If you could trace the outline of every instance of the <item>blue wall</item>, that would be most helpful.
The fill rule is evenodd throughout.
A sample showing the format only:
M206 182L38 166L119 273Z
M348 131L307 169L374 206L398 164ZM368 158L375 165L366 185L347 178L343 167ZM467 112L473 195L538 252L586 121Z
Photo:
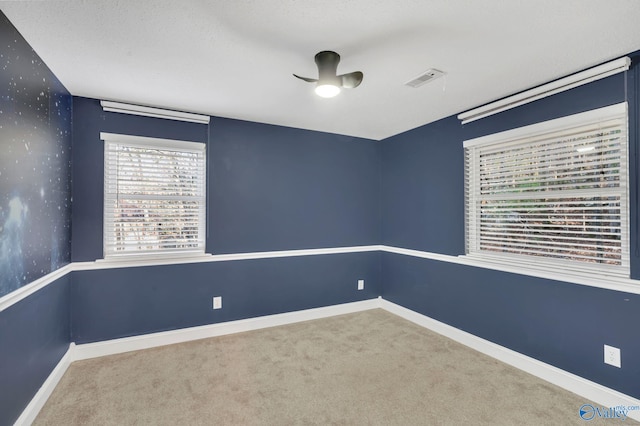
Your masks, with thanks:
M62 221L66 247L50 254L61 254L66 261L91 261L102 258L103 196L103 144L98 135L103 132L207 142L208 148L208 186L207 251L215 254L376 244L380 237L379 174L379 145L376 141L213 117L211 126L103 112L98 100L78 97L73 98L73 143L71 147L71 98L66 91L66 98L53 100L62 119L50 118L66 145L54 139L47 147L58 160L53 191L62 201L54 204L56 219ZM0 362L4 367L0 372L0 424L13 423L60 358L70 341L88 342L375 298L380 292L380 253L357 253L316 256L153 267L93 270L73 273L0 313ZM4 111L13 111L28 105L33 115L40 120L38 105L5 95ZM2 29L33 56L31 49L5 19ZM20 148L31 130L23 127L14 129ZM223 310L212 311L212 296L223 296ZM39 172L28 177L37 191L44 179ZM366 280L366 291L356 291L357 279ZM25 284L40 276L31 274L19 277ZM43 233L38 231L36 241L45 241ZM8 197L10 191L3 188L0 196ZM48 225L49 216L36 219ZM72 218L68 206L73 194ZM26 315L30 321L15 320ZM50 72L44 79L55 80ZM24 181L22 174L15 181Z
M463 140L628 100L630 104L631 206L632 277L640 277L637 168L639 68L463 126L453 116L379 142L343 136L213 117L211 126L103 112L97 100L73 97L73 126L71 130L71 97L2 14L0 36L10 46L0 84L3 155L0 159L0 220L5 224L0 239L0 253L20 253L20 270L0 259L0 297L70 261L91 261L102 258L103 146L98 133L107 132L207 142L208 148L208 188L207 251L214 254L379 244L453 255L464 254ZM70 341L84 343L368 299L382 295L388 300L635 397L640 397L640 340L634 326L640 321L640 296L520 275L393 254L360 253L80 271L64 277L0 312L0 425L13 423L63 355ZM602 344L622 348L622 370L602 364ZM212 296L223 296L223 310L211 310ZM29 234L16 239L17 219ZM366 290L356 291L356 280L365 278ZM70 211L70 176L73 182L73 217ZM30 83L26 86L16 84L20 75Z
M74 197L72 261L89 261L102 258L102 246L104 163L103 143L99 137L100 132L106 132L208 142L208 203L207 252L216 254L377 244L380 230L380 210L378 193L379 171L379 144L371 140L222 118L213 118L209 127L205 125L103 112L97 100L74 97L73 193Z
M467 266L388 253L384 253L382 259L383 298L480 337L632 396L640 397L640 341L636 327L640 322L640 295L626 293ZM622 369L603 364L603 344L620 348L622 352Z
M382 244L392 246L453 255L464 253L464 188L462 132L459 122L454 116L385 140L381 142L382 173L381 190L382 220L381 234Z
M102 237L103 227L104 143L100 138L100 132L114 133L201 142L207 142L207 125L115 113L103 112L99 100L77 97L73 97L73 168L72 172L73 186L72 239L72 261L91 261L103 258L103 244Z
M73 276L72 304L73 308L73 342L83 343L234 320L287 312L375 298L381 293L379 277L380 254L376 252L217 262L153 267L100 270L76 272ZM223 310L212 310L212 296L222 296ZM365 279L365 291L356 290L358 279Z
M30 296L0 312L0 425L11 425L16 420L58 363L69 347L70 340L70 306L69 302L70 276L65 276Z
M379 143L371 140L235 120L213 118L211 125L209 205L211 211L209 250L215 254L378 244L380 237L379 172Z
M381 204L383 209L382 232L382 244L451 255L465 254L464 232L464 154L462 144L464 140L515 128L622 102L626 99L624 74L619 74L505 112L464 125L454 116L405 132L382 141L381 154L382 164ZM631 163L631 176L635 170L635 165ZM634 193L630 204L635 208ZM631 145L631 157L635 146ZM637 254L633 262L638 263Z
M640 321L640 296L624 293L449 263L385 253L382 257L383 298L473 334L635 397L640 397L640 341L636 326ZM629 100L630 107L630 132L631 218L632 247L637 247L637 161L635 157L638 140L637 125L638 100L636 80L639 66L629 71L462 126L453 116L382 141L382 173L381 202L383 206L382 241L387 245L451 255L464 254L464 175L463 140L580 112ZM603 344L621 348L623 369L619 369L603 363ZM632 251L632 276L638 277L638 251Z
M8 20L4 14L0 13L0 146L2 153L0 157L0 298L68 263L70 259L71 176L71 96ZM13 424L67 350L70 340L69 277L64 277L43 289L0 311L0 425Z
M379 145L377 141L214 117L208 126L103 112L97 100L74 97L74 170L73 261L102 258L103 143L99 139L100 131L208 142L208 194L207 251L216 254L348 246L376 244L379 240L380 218L379 197ZM100 270L74 273L73 278L73 340L80 343L310 308L373 298L379 295L379 253L364 253L136 268ZM212 296L223 296L223 310L212 311ZM366 279L366 291L356 291L357 279Z

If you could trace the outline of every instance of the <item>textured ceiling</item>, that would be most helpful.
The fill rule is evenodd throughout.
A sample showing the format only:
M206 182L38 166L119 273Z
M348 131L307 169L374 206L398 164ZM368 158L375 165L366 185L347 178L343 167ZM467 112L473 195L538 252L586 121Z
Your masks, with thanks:
M77 1L1 1L1 9L73 95L92 97L376 139L382 139L640 49L640 0L320 0L201 0L179 1L153 0L105 0ZM318 74L312 57L320 50L335 50L343 57L337 72L364 71L364 81L358 89L344 90L337 98L321 99L313 93L314 86L294 78L291 73L312 77ZM414 90L403 84L431 67L447 72L446 76Z

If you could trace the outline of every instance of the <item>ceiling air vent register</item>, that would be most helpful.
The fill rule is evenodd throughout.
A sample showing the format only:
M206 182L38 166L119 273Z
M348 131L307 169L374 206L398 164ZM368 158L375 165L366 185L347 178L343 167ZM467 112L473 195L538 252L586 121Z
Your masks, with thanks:
M410 87L417 88L442 76L446 74L444 72L436 69L429 69L415 78L405 83L405 85Z

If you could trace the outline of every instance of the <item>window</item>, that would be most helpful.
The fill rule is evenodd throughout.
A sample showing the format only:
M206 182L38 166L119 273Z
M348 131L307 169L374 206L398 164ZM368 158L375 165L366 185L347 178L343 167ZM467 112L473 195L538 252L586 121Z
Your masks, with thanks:
M467 255L500 262L523 262L527 265L539 264L583 271L597 271L614 275L629 276L627 178L627 111L626 102L608 107L471 140L465 141L466 248Z
M199 143L102 133L101 137L105 142L104 238L104 258L134 255L174 255L203 254L205 246L206 169L205 154L205 144Z

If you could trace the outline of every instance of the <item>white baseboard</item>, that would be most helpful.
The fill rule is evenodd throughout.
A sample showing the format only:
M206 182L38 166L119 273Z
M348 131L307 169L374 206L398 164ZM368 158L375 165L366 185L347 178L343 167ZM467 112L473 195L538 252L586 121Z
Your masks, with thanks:
M259 317L157 333L86 344L76 345L72 342L68 350L16 422L18 426L29 425L33 422L69 366L73 361L98 357L230 334L261 329L362 311L371 309L380 308L515 367L585 398L585 403L592 401L605 407L630 406L640 406L639 400L527 356L511 350L381 298ZM640 421L640 410L627 412L628 417Z
M85 344L76 345L73 352L73 361L98 357L190 341L230 334L278 326L367 310L380 307L380 298L362 301L272 315L214 324L143 335Z
M74 346L72 342L69 347L69 348L45 381L14 424L14 426L26 426L31 425L55 388L65 373L72 361L72 357Z
M362 301L259 317L176 330L149 334L87 344L76 345L72 342L67 351L13 426L28 426L33 422L71 363L75 361L178 343L236 333L272 327L373 309L380 308L380 299L376 298Z
M592 401L607 408L620 406L631 407L640 406L640 400L634 398L530 357L514 351L456 328L388 301L381 299L379 306L387 311L469 347L567 390L585 398L585 403ZM627 416L640 422L640 410L628 411ZM577 415L579 407L575 407Z

